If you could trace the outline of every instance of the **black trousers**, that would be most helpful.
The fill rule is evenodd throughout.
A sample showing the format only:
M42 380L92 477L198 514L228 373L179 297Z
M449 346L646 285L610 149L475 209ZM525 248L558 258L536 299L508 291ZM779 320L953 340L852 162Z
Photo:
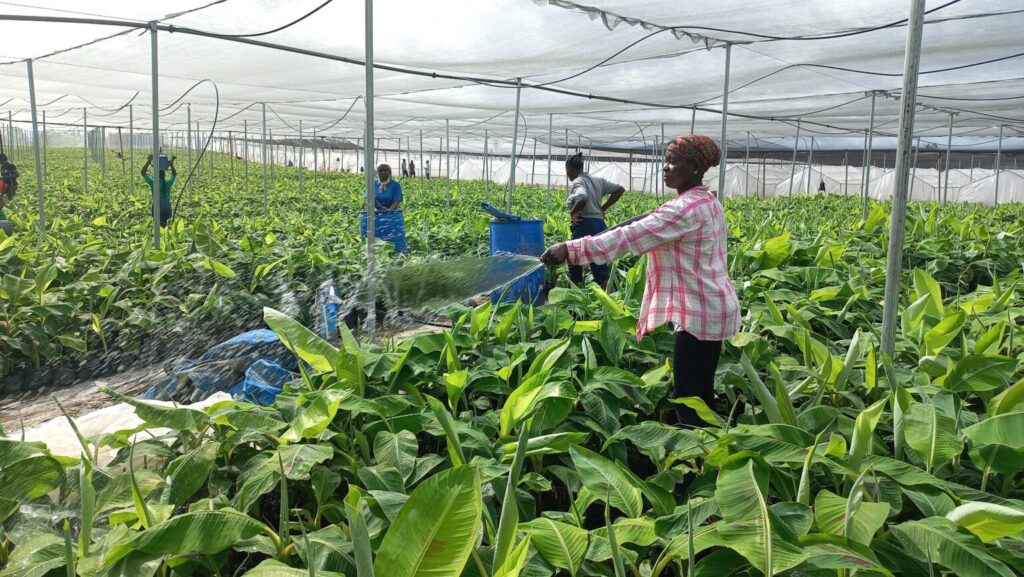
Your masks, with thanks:
M714 398L714 384L715 374L722 347L722 341L702 341L686 331L676 332L673 358L674 397L699 397L710 406ZM677 407L677 414L681 425L704 426L694 410L680 403Z

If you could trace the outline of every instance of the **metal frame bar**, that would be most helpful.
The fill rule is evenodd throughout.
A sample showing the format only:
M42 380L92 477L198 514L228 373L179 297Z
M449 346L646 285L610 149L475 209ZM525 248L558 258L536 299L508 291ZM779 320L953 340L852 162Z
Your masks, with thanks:
M159 174L160 135L159 128L160 115L159 100L158 37L158 25L156 21L149 22L151 42L151 59L152 141L153 159L157 166L151 166L153 170L152 203L152 209L154 233L154 247L159 250L160 246L160 205L159 201L162 190L163 182Z
M375 250L376 237L375 232L375 196L373 188L373 176L374 152L373 148L374 128L374 84L373 49L374 45L373 28L373 0L365 0L365 52L366 56L365 77L365 93L364 102L366 118L365 123L364 169L365 201L365 209L367 216L367 234L366 243L368 291L367 314L367 332L371 340L374 336L376 325L376 299L374 277L376 269Z
M725 173L727 169L727 157L728 153L727 132L728 103L731 59L731 43L726 43L725 67L724 78L723 97L721 115L721 140L720 144L721 154L721 159L719 167L717 196L720 202L724 197Z
M35 167L36 171L37 203L38 203L40 243L45 235L46 227L45 202L42 172L42 165L39 134L37 116L37 106L34 81L33 66L33 59L26 59L30 102L32 130L32 137Z
M866 136L866 146L863 175L862 192L862 217L866 219L868 214L869 199L868 197L872 159L872 152L874 125L876 92L871 92L871 104L869 120L869 127Z
M995 175L994 205L998 206L999 202L999 191L1001 162L1001 153L1004 128L1005 125L999 125L999 137L997 143L997 150L994 167Z
M261 155L262 161L263 183L262 181L264 204L264 217L269 216L269 204L267 184L267 137L266 114L266 105L264 101L262 104L262 112Z
M801 121L798 117L797 122L797 129L794 141L792 158L791 163L791 176L789 180L789 185L788 196L792 198L794 180L795 178L795 165L799 146L799 142L801 125Z
M898 320L898 306L902 272L902 256L905 234L907 202L908 198L911 154L923 30L925 0L912 0L909 18L904 70L900 104L900 121L898 133L896 167L896 188L894 196L888 247L886 279L881 336L881 351L892 357L895 350L896 331Z
M506 201L506 212L512 213L513 193L515 185L515 175L517 156L517 150L521 94L521 78L517 78L516 83L516 95L515 114L510 162L510 171Z

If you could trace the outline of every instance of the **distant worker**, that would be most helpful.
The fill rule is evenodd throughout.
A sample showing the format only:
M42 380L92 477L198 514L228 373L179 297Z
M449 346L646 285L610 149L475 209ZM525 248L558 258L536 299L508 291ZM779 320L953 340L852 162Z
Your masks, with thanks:
M174 163L176 157L172 156L169 160L168 164L171 172L171 178L167 179L165 170L159 170L158 173L161 182L159 202L160 208L160 226L164 227L171 218L172 214L171 195L170 191L176 180L177 175ZM147 184L153 189L154 185L154 180L148 173L153 161L153 157L151 153L141 170L142 176Z
M728 228L722 205L701 181L708 168L719 165L720 151L712 139L701 135L682 135L670 142L665 150L665 164L662 172L665 185L679 193L651 213L627 220L601 234L550 246L541 258L546 265L555 266L567 261L572 264L607 263L626 254L647 255L646 281L636 334L638 340L662 325L670 323L675 334L673 361L674 397L698 397L712 407L715 399L715 373L724 340L736 335L741 326L741 309L729 272L727 253ZM684 426L699 427L704 424L694 410L684 405L677 405L678 419Z
M402 159L401 162L401 170L403 178L410 177L407 161L406 159Z
M824 180L822 179L820 182L818 189L818 193L824 194L826 191L826 185Z
M375 202L375 210L380 211L391 211L400 210L400 206L403 199L402 187L400 183L392 179L391 168L389 164L380 164L377 169L378 178L374 180Z
M428 158L425 162L425 173L426 179L430 180L430 161Z
M571 221L570 229L574 240L598 234L606 230L605 213L621 198L625 191L624 187L584 172L584 165L582 153L578 153L565 161L566 173L570 183L570 190L567 203ZM602 289L606 288L610 275L610 267L606 264L590 263L590 269L594 280ZM573 264L569 268L569 279L578 286L583 284L583 267Z
M416 166L414 160L410 159L409 163L408 164L409 175L412 179L416 177Z
M0 228L8 235L13 234L13 226L11 222L7 220L3 208L13 199L17 192L19 174L15 165L8 162L8 157L4 154L0 153Z

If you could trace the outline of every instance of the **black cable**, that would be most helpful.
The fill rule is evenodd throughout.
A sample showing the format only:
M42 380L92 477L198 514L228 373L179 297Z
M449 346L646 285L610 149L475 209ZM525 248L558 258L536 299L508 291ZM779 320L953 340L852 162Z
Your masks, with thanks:
M227 38L252 38L274 34L275 33L286 29L308 18L322 9L332 2L334 0L326 0L316 8L291 22L274 29L264 32L248 34L218 34L219 36Z
M180 187L171 215L168 221L168 227L177 213L184 192L188 187L195 173L213 138L216 128L218 120L220 104L219 89L216 83L209 79L205 79L200 81L181 96L179 100L201 83L208 82L212 85L215 93L215 112L209 135L203 147L200 151L195 163L190 169L188 176L183 186ZM154 168L157 178L159 178L159 172Z

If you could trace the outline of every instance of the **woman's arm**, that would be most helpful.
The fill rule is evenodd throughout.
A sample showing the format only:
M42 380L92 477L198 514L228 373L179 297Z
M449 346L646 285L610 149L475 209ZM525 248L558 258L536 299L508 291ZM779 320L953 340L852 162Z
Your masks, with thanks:
M607 230L597 235L570 241L567 244L569 262L576 264L604 264L627 254L641 255L669 242L673 242L694 231L701 225L693 216L693 209L713 199L709 199L693 204L683 204L672 201L668 202L649 214L638 218L633 222Z
M609 198L601 207L602 214L606 212L620 200L625 191L624 187L618 186L615 190L611 192Z

